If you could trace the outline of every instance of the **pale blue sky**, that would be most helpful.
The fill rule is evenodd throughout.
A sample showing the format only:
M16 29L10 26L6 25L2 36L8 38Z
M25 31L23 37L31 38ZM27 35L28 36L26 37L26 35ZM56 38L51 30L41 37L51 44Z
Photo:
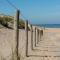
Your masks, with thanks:
M60 24L60 0L8 0L11 2L17 7L21 10L21 12L26 18L27 19L31 22L37 24ZM7 0L0 0L0 12L3 13L13 15L15 14L15 9L9 5L6 1Z

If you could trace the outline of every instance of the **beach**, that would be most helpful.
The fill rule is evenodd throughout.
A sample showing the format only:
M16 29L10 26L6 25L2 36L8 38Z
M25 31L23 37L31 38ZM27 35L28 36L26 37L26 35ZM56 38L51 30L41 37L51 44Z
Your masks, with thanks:
M58 33L60 33L60 28L46 28L45 31L46 32Z
M28 35L29 39L28 37L29 42L28 40L29 45L28 48L29 54L36 55L34 54L39 55L46 55L51 56L49 55L54 56L60 56L60 28L45 28L47 29L43 29L44 35L43 36L43 40L38 42L40 43L38 45L40 46L37 48L41 48L41 50L43 50L45 49L41 47L48 47L46 49L49 51L42 51L44 52L39 51L35 51L37 52L33 51L31 53L31 47L30 49L31 45L31 34L30 30L28 34L29 36ZM14 38L13 34L14 35L13 31L15 31L7 28L3 28L1 29L0 30L0 49L1 47L0 52L0 60L1 60L1 56L4 58L8 58L5 60L10 60L8 59L12 58L11 54L12 56L12 50L14 53L15 48L15 44L16 40L15 42ZM20 59L24 60L28 60L26 59L32 60L32 58L27 58L26 55L26 41L25 30L21 29L19 29L19 54L21 54L22 58ZM43 58L41 57L38 58L36 57L34 59L34 56L33 56L33 60L35 60L35 59L36 58L38 60L40 60L40 58L43 60ZM46 57L47 60L49 59L53 60L54 59L55 60L55 58L50 58L52 57L48 58ZM60 59L60 57L56 57L57 59L58 60ZM53 52L51 52L52 50ZM55 51L56 52L54 52L54 51ZM42 54L43 53L45 54Z

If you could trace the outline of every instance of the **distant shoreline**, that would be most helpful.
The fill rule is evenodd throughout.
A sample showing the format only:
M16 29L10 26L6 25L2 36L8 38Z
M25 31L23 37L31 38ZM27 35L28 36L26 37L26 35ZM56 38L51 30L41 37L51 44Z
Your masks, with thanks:
M60 28L60 24L37 24L34 26L39 26L45 28Z

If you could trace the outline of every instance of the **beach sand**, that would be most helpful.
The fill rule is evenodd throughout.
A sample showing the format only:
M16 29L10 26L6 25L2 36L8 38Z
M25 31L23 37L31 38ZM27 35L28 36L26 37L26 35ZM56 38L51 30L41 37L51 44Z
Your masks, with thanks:
M60 33L60 28L46 28L45 31L46 32L56 33Z
M47 28L45 30L43 30L44 31L44 40L43 40L39 42L39 46L43 46L44 47L45 46L46 47L47 45L49 51L59 51L57 52L56 53L54 52L54 53L51 53L51 55L55 56L54 55L60 56L60 29L59 28ZM10 29L6 29L6 28L0 29L0 60L1 60L1 56L2 56L2 58L6 58L6 60L10 60L12 54L12 48L13 48L13 52L15 50L15 41L13 40L14 37L13 37L13 30ZM40 60L41 58L42 60L48 60L49 59L49 60L59 60L60 59L60 57L58 57L56 58L54 57L53 59L51 56L50 58L45 57L44 59L43 57L30 57L30 58L28 58L26 57L26 37L25 37L25 30L23 30L21 29L19 30L19 52L21 54L22 57L21 60L32 60L33 59L33 60ZM41 54L41 51L36 51L36 53L35 53L35 51L34 51L34 54L36 54L36 55L39 54L40 55ZM28 38L29 39L29 43L31 42L30 39L31 39L31 32L29 31L29 38ZM29 50L30 52L29 52L31 54L32 52L30 51L30 47ZM49 48L49 47L52 47L52 48ZM56 49L55 47L57 47ZM37 47L40 48L40 47ZM29 45L30 46L30 44ZM48 53L47 54L48 55ZM53 48L53 49L52 49ZM48 51L47 51L48 52ZM45 53L45 52L44 52ZM50 53L50 52L49 52ZM43 55L43 54L42 55Z

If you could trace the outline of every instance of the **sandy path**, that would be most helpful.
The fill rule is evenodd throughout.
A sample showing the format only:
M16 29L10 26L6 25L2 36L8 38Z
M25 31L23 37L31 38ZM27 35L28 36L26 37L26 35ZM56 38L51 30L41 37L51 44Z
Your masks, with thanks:
M14 44L15 42L13 41L13 30L10 30L10 29L0 29L0 60L1 60L1 56L3 56L3 58L6 58L7 57L8 59L5 60L9 60L11 58L11 55L12 55L12 46L14 50ZM46 39L42 41L42 43L40 42L40 44L39 45L42 45L45 46L45 45L49 45L50 47L51 45L55 45L55 46L57 45L58 47L60 47L60 29L46 29L46 30L44 30L45 37ZM25 45L26 44L25 41L27 41L25 40L25 33L24 30L20 30L20 32L19 33L20 35L19 35L19 40L20 42L19 42L20 44L19 44L19 48L20 50L19 50L23 57L25 56L25 50L26 50L26 47L25 46L27 46ZM27 59L27 60L32 60L32 58ZM37 60L40 60L40 59L36 58ZM29 39L30 39L30 36L29 36ZM58 48L60 50L60 48ZM35 60L35 58L33 60ZM50 49L50 48L47 48ZM8 56L10 56L8 57ZM30 33L29 34L30 34ZM12 45L13 45L13 46ZM57 50L57 49L56 49ZM26 59L25 60L26 60Z

